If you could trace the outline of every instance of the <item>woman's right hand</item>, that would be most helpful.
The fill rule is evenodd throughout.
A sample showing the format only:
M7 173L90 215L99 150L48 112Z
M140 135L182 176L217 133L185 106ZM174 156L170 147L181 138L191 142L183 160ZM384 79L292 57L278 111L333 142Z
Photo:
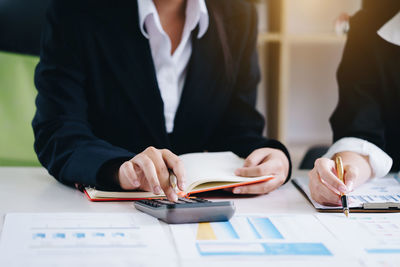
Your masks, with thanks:
M169 178L170 174L168 169L172 170L177 178L177 185L180 190L184 191L184 167L180 158L176 155L167 149L157 149L153 147L148 147L148 148L128 161L124 162L120 167L118 173L118 181L122 189L129 190L139 190L150 191L156 194L160 194L164 193L170 201L176 202L178 198L174 188L171 186Z
M356 187L364 183L371 177L372 171L370 166L368 157L359 154L354 152L341 152L334 156L340 155L342 158L344 169L344 184L337 176L337 174L334 161L327 158L320 158L315 161L315 166L309 173L309 186L312 199L325 206L341 206L340 194L343 193L345 194L351 192Z

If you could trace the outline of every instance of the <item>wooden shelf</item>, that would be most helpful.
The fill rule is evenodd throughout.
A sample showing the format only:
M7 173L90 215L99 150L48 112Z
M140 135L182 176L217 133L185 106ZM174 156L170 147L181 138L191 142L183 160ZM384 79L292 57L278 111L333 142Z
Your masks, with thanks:
M258 43L261 44L268 42L279 42L283 39L282 38L281 34L277 33L259 33L258 38Z
M325 34L321 33L322 34L313 34L291 35L287 37L289 42L292 43L313 43L317 44L322 43L338 43L343 44L346 40L346 35L339 35L332 33Z
M339 35L332 33L326 33L304 34L285 34L285 35L277 33L260 33L258 37L258 41L259 45L270 42L288 42L289 44L306 43L313 44L336 43L343 44L346 40L346 35Z

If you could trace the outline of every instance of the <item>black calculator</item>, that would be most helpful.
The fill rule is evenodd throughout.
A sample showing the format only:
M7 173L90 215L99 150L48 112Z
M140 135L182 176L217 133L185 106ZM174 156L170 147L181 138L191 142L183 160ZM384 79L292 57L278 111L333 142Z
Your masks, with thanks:
M235 207L233 201L226 201L214 202L199 198L189 197L187 198L179 198L177 202L171 202L165 198L161 199L150 199L135 201L134 205L136 209L155 217L167 223L174 224L188 223L207 222L227 221L232 217L235 211Z

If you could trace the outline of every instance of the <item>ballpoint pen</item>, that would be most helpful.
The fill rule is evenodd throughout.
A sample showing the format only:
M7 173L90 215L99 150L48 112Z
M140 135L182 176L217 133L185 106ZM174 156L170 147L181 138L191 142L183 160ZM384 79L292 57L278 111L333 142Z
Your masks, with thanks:
M186 193L185 192L178 189L177 184L177 179L175 175L172 171L173 170L169 170L169 181L170 185L176 193L177 193L178 197L185 197L186 195Z
M337 156L335 161L336 163L336 169L338 176L339 179L344 183L345 183L344 176L344 172L342 160L340 156ZM341 200L343 209L343 213L347 216L345 217L349 217L349 212L348 199L346 194L341 193Z
M176 177L172 171L173 170L169 170L169 181L170 185L173 189L175 192L177 188L177 181Z

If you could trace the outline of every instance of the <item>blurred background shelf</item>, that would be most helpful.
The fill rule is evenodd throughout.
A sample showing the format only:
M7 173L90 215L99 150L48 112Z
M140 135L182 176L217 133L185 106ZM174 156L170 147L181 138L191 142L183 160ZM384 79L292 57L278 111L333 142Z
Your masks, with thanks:
M287 42L291 44L300 43L309 43L313 44L324 43L335 43L344 44L346 40L346 35L339 35L334 33L300 34L296 34L288 35L284 36L278 33L260 33L258 37L258 45L262 45L263 43L270 42Z
M346 40L346 35L335 33L335 20L343 13L352 15L361 8L362 0L255 0L259 18L259 33L258 42L259 60L262 72L262 80L259 87L259 97L257 106L266 118L266 125L265 134L269 137L278 139L286 144L291 152L296 167L308 148L317 145L329 145L332 140L329 119L337 103L337 93L336 72Z

